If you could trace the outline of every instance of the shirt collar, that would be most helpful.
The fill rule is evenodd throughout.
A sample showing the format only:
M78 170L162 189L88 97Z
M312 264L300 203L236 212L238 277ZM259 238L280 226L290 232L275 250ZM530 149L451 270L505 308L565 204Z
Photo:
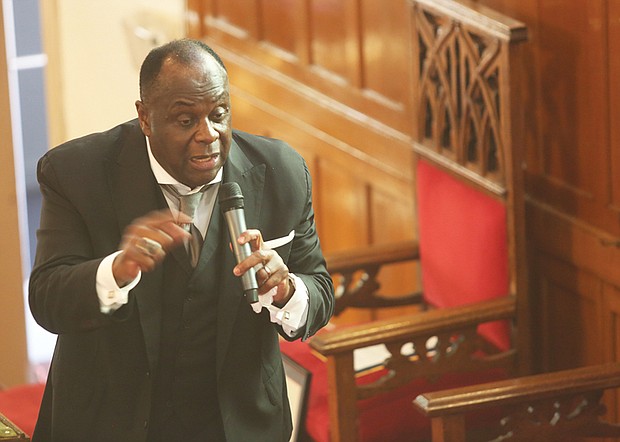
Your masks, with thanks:
M174 185L182 196L183 195L193 193L200 191L205 186L203 185L199 186L193 189L184 184L181 183L169 174L156 159L153 154L150 146L149 137L145 137L146 141L150 165L158 184L162 185L167 184ZM215 178L210 182L205 184L215 184L221 182L223 173L223 168L220 168Z

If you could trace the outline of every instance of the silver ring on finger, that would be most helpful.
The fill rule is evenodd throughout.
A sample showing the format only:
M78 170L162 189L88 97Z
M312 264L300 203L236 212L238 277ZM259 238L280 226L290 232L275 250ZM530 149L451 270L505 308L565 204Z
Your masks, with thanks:
M267 265L263 265L263 269L267 274L269 279L270 276L271 278L272 273L270 269L269 269Z
M156 241L146 237L141 237L136 241L135 245L142 253L151 257L156 255L162 248L161 244Z

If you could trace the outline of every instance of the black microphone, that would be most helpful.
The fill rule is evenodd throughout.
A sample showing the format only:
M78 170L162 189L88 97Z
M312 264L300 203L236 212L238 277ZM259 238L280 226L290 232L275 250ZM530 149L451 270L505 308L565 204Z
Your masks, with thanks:
M238 263L252 254L251 249L249 244L239 245L237 239L246 228L244 209L244 199L238 183L234 182L230 182L221 184L219 192L219 203L229 229L229 233L235 257ZM242 284L246 298L249 303L253 303L258 302L258 285L254 268L250 268L247 272L242 275Z

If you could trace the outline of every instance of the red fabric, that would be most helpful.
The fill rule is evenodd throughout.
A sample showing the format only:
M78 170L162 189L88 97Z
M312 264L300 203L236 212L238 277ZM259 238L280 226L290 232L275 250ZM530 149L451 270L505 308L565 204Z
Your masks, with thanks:
M421 159L417 171L417 191L420 251L421 255L422 280L427 303L439 308L468 304L507 295L509 288L509 277L506 210L501 202L467 185ZM506 375L497 371L479 374L456 374L444 377L434 385L420 379L408 385L377 397L358 402L359 427L362 442L394 442L426 439L430 438L430 421L415 410L412 401L421 393L503 379ZM328 390L326 364L314 354L305 342L281 342L282 351L312 373L307 408L306 431L316 442L329 442ZM481 335L502 350L510 348L510 337L507 321L482 325L479 330ZM382 373L376 373L358 380L359 383L370 382ZM474 416L470 422L483 422L490 417L488 413L482 416ZM495 418L501 410L490 410Z
M440 308L466 304L506 295L509 289L509 277L506 210L501 202L467 185L445 172L420 159L417 169L417 196L422 280L426 299L429 304ZM503 322L483 325L479 331L484 337L501 349L508 349L510 345L508 325Z
M446 376L439 382L431 384L423 380L416 380L404 387L376 397L358 402L358 414L360 421L360 441L365 442L407 442L430 439L430 420L414 409L413 400L422 393L478 383L487 382L506 378L500 371L490 373L478 374L462 374ZM306 343L300 341L288 342L282 341L281 350L299 364L311 372L311 376L305 424L306 431L315 442L330 442L328 401L328 392L326 364L314 354ZM384 373L378 372L366 376L358 380L361 385L375 380ZM487 419L491 416L487 414L475 416L472 420ZM498 410L491 410L493 417L497 417Z
M0 391L0 411L5 416L24 432L30 436L33 434L34 428L36 423L45 385L43 384L28 384L14 387Z

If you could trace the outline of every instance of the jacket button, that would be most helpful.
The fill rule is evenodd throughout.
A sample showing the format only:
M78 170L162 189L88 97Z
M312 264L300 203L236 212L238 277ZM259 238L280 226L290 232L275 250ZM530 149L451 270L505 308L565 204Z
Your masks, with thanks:
M144 428L147 429L148 427L148 420L145 420L144 423Z

